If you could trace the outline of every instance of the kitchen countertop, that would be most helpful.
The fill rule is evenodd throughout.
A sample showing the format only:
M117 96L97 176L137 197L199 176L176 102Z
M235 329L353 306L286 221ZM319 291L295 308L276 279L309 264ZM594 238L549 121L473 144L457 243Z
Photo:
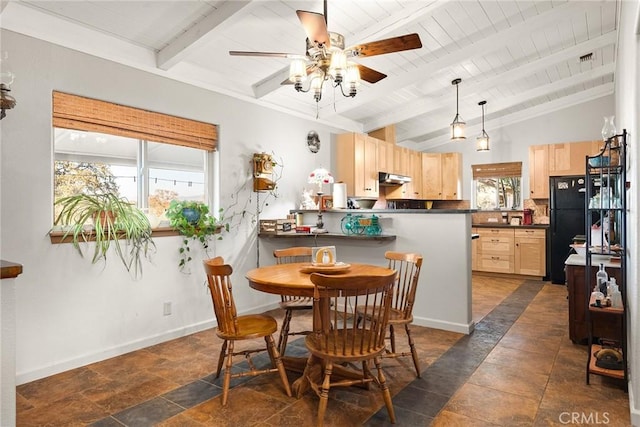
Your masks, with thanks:
M620 268L621 266L620 262L614 263L610 261L611 257L610 255L600 255L592 254L591 265L597 267L598 267L600 263L603 263L606 268ZM576 254L572 254L565 260L565 265L580 266L586 266L586 257Z
M459 214L468 213L476 213L477 209L326 209L328 210L323 209L322 213L340 213L344 214L348 213L357 214L378 214L382 213L391 214L399 214L397 213L406 214L406 213L413 214L442 214L461 213ZM290 213L317 213L318 209L305 210L295 209L290 211Z
M472 227L483 228L536 228L545 229L549 228L549 224L542 224L520 225L513 225L501 223L476 223L471 225Z

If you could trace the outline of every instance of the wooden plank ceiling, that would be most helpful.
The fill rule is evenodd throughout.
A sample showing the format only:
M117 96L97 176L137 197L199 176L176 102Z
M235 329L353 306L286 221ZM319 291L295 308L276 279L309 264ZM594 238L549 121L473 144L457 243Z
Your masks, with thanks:
M376 84L361 83L356 98L346 98L327 86L317 106L311 93L297 93L291 85L280 85L288 76L288 58L229 56L228 50L305 53L305 33L295 13L298 9L323 13L321 0L291 1L264 0L190 1L65 1L13 0L1 3L4 28L257 103L301 117L316 119L344 130L366 132L395 123L398 142L421 151L448 141L448 126L455 114L455 90L451 80L459 78L460 115L466 120L470 137L480 131L481 101L486 99L485 127L490 134L491 129L613 94L619 1L499 0L426 1L382 0L328 0L328 30L344 35L347 46L416 32L421 37L423 48L355 60L388 76ZM588 61L579 58L590 54Z

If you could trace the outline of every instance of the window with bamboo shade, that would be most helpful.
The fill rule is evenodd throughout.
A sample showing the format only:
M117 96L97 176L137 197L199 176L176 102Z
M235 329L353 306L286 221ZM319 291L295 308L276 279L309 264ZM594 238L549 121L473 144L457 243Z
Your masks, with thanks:
M164 211L172 199L187 199L207 202L211 194L207 166L211 153L217 150L218 129L216 125L90 98L54 91L52 97L54 136L54 189L55 199L80 192L115 191L150 212L150 217L158 219L157 226L163 218Z
M521 195L521 186L522 162L506 162L504 163L496 163L472 165L472 170L473 182L475 190L475 207L482 210L503 209L516 209L521 208L522 204Z

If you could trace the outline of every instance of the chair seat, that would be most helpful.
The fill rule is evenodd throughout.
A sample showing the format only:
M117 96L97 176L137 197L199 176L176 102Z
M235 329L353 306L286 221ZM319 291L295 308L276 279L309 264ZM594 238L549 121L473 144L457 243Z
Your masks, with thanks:
M334 361L339 362L354 362L371 359L384 351L386 345L378 346L373 346L368 349L364 345L362 350L358 352L350 352L343 355L343 349L349 349L356 343L363 341L365 335L361 329L356 332L349 331L346 338L341 333L336 336L330 335L326 346L323 338L319 339L316 334L307 335L305 341L306 346L311 353L315 356L325 359L329 358Z
M215 331L220 338L228 340L236 340L251 339L263 337L270 335L276 332L277 328L277 321L272 317L267 315L258 314L254 315L237 316L237 334L224 334L218 329Z
M301 299L296 299L285 301L280 302L280 307L285 310L309 310L313 308L313 302L312 298L299 298Z
M388 323L393 324L399 324L412 323L414 317L411 315L406 319L403 311L393 308L390 309L390 310ZM357 313L362 316L364 313L364 308L358 305L357 309ZM370 317L372 314L367 315Z

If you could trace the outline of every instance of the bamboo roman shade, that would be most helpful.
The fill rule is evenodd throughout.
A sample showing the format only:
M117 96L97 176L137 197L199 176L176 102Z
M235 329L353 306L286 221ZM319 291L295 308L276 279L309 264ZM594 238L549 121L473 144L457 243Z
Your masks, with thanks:
M506 162L504 163L496 163L472 165L473 179L485 178L508 177L522 177L522 162Z
M151 141L160 142L212 151L216 150L218 136L217 125L192 120L121 105L65 93L53 91L53 127L97 132Z

